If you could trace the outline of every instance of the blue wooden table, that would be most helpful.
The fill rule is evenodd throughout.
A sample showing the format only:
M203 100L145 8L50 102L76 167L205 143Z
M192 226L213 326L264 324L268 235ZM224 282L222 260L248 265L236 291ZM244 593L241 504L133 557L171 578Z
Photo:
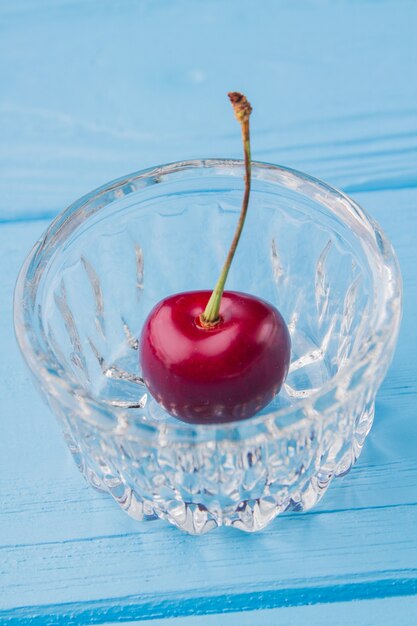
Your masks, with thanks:
M368 625L417 624L417 37L417 1L315 0L288 1L180 0L3 0L0 4L0 353L0 624L113 624L121 621L162 626ZM122 513L109 498L89 489L76 469L53 418L34 390L13 337L11 302L16 274L26 254L52 217L78 196L119 175L158 163L204 156L240 156L240 140L225 94L232 89L244 90L253 103L253 154L255 159L285 164L309 172L352 194L380 223L396 247L402 268L405 288L404 317L396 357L378 396L376 421L360 461L348 476L335 482L320 505L308 514L291 514L278 518L264 533L248 535L225 529L196 539L160 522L139 525Z

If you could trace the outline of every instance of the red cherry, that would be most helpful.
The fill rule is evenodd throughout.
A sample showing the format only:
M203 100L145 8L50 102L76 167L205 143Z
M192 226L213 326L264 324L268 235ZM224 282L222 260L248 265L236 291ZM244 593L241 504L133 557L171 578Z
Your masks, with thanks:
M172 295L158 303L150 313L143 327L140 344L140 354L143 377L151 393L167 412L186 422L197 424L220 423L249 418L270 402L280 389L288 371L290 356L290 336L286 325L278 310L268 303L248 294L233 292L223 292L220 309L220 322L211 327L204 326L200 320L210 296L211 291L195 291Z
M228 274L242 231L248 207L251 184L251 167L249 123L252 108L245 95L232 91L229 96L237 119L241 126L245 160L245 189L238 224L225 262L213 291L190 292L173 295L158 303L148 317L143 328L140 345L143 377L151 393L168 412L184 421L197 424L227 422L249 418L270 402L279 390L288 371L290 355L290 337L285 323L278 311L271 304L245 293L223 292Z

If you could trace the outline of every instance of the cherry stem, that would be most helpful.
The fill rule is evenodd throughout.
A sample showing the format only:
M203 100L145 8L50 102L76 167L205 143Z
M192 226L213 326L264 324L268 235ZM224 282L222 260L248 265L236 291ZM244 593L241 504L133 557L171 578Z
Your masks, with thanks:
M251 105L243 94L236 92L231 92L228 95L234 110L235 116L241 126L244 152L245 174L245 187L241 211L235 234L226 259L218 280L208 302L204 312L200 318L202 324L207 327L214 326L219 323L220 319L219 314L221 301L230 267L234 257L244 224L247 212L249 200L251 184L251 163L250 142L249 119L252 109Z

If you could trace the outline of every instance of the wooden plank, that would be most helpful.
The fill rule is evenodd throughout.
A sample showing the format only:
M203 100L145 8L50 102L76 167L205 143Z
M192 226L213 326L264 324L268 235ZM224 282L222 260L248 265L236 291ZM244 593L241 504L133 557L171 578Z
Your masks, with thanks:
M137 533L63 542L5 547L1 550L4 600L0 619L6 619L10 609L28 606L27 613L53 614L63 618L70 613L102 616L114 610L114 616L152 618L173 615L187 615L198 609L199 613L221 612L226 605L230 610L280 607L336 601L374 598L417 594L417 570L415 566L417 505L380 509L353 510L324 515L285 516L262 534L247 537L226 529L195 541L158 522L143 526Z
M146 621L124 622L126 626L132 626L136 624L142 626L276 626L353 626L391 626L399 622L404 625L414 625L417 612L417 597L409 597L393 598L363 601L336 603L331 605L323 604L311 606L261 610L223 614L185 617ZM105 626L116 626L116 622L105 624Z
M2 25L0 79L0 135L2 139L0 197L0 220L54 215L68 203L106 181L140 168L174 160L212 156L240 156L241 148L224 93L232 87L246 88L253 101L253 158L283 163L306 170L350 191L416 186L417 162L417 49L415 45L416 3L411 0L378 3L327 3L324 9L315 2L283 3L266 0L256 8L247 0L238 4L216 0L202 5L179 0L174 3L90 2L28 2L4 3L0 15Z

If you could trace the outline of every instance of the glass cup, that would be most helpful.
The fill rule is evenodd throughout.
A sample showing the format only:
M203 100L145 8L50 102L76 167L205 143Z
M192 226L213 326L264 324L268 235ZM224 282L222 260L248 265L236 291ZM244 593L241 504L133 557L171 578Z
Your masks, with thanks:
M200 534L226 524L245 531L259 531L286 509L307 510L317 503L334 477L346 473L358 457L373 421L375 397L394 352L401 316L401 276L393 249L376 223L350 198L324 183L296 171L263 163L254 163L252 191L246 226L228 280L227 289L251 293L274 304L286 320L293 338L290 372L280 395L250 420L220 425L189 425L169 416L148 393L140 374L138 337L147 314L156 302L174 292L213 288L233 235L241 205L243 189L243 162L234 160L197 160L156 167L114 181L78 200L55 219L28 256L20 273L15 294L15 328L19 345L36 383L63 427L65 438L80 470L93 486L110 494L127 513L137 520L163 518L189 533Z

